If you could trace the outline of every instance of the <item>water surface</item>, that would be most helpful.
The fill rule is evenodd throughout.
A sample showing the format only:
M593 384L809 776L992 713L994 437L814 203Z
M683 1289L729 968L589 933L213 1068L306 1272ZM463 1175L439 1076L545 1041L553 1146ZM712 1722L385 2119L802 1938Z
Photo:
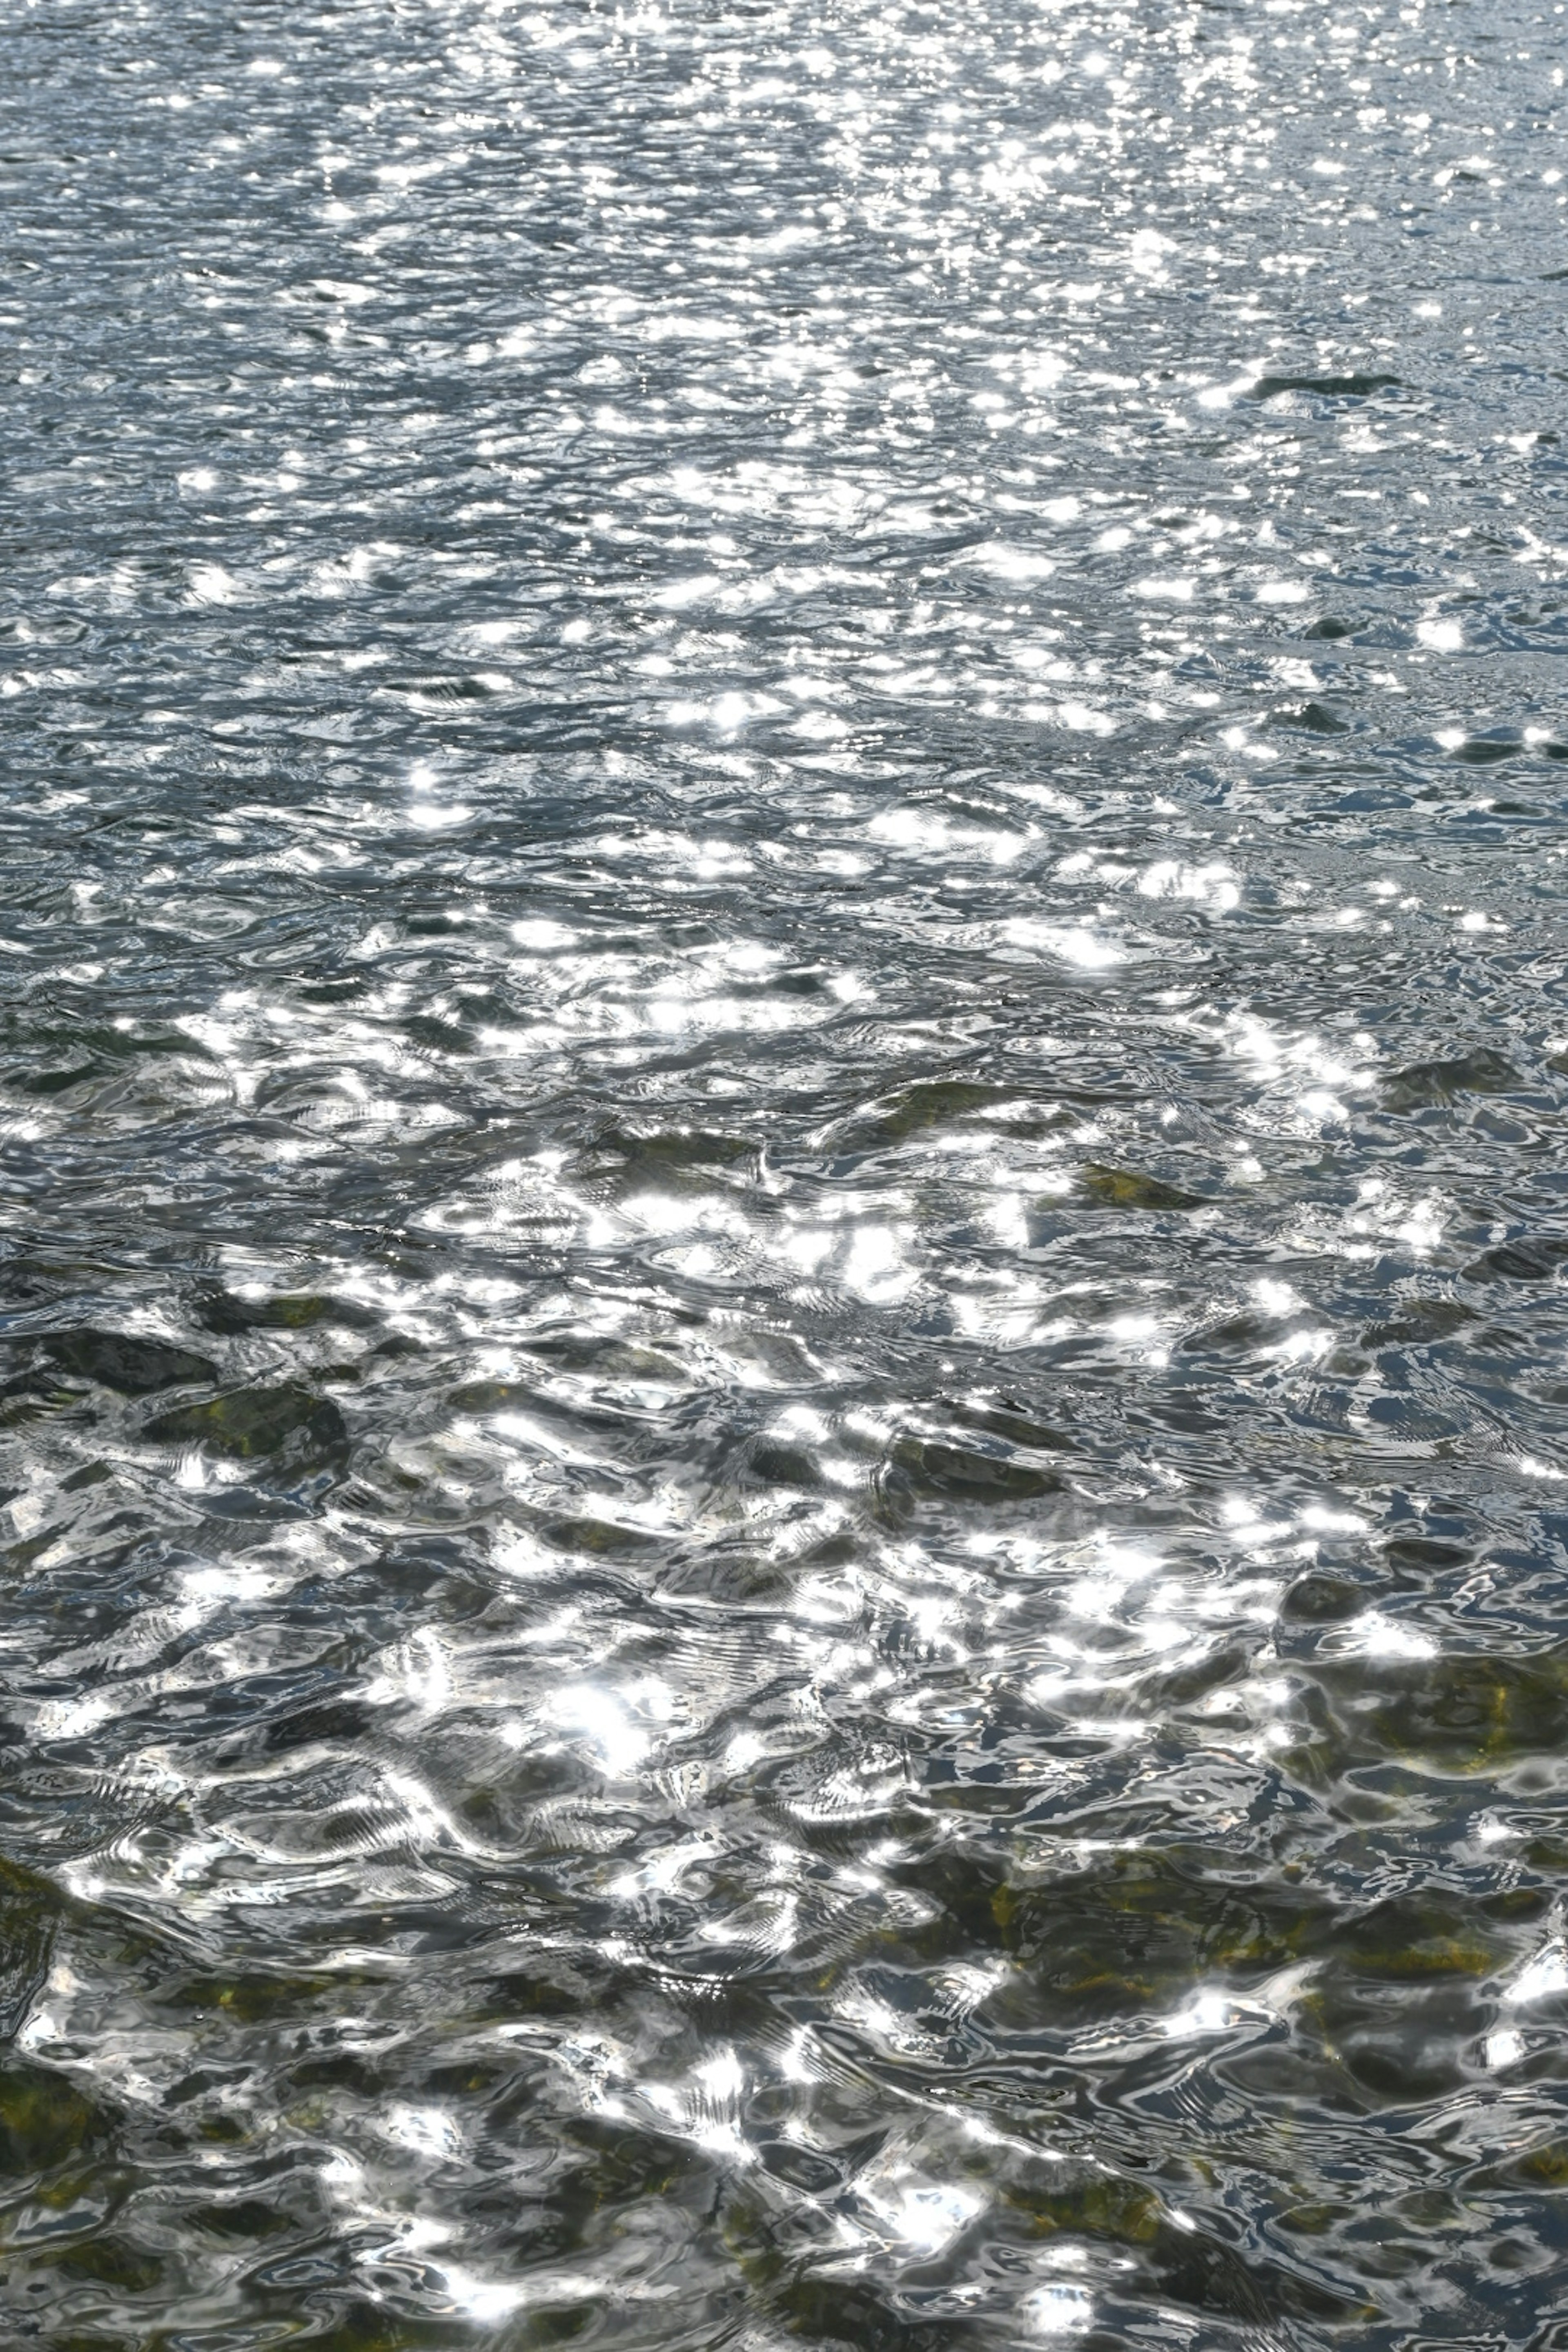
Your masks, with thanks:
M1568 2340L1563 1757L1568 1741L1568 1007L1564 989L1564 16L1557 6L989 0L283 6L8 0L0 119L5 279L0 1262L0 2268L8 2340L78 2352L994 2347L1558 2347Z

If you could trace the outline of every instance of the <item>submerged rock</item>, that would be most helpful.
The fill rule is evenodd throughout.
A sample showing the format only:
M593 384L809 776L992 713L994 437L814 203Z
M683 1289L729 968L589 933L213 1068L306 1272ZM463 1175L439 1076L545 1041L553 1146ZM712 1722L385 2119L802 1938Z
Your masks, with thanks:
M857 1151L889 1148L927 1132L958 1123L1015 1097L1005 1088L983 1081L947 1077L923 1079L856 1115L846 1126L841 1139L845 1147Z
M910 1434L895 1442L890 1460L907 1475L916 1491L975 1502L1023 1500L1060 1492L1062 1479L1051 1466L1026 1462L1010 1452L992 1451Z
M1295 393L1323 398L1368 398L1379 391L1400 386L1401 378L1388 373L1355 373L1315 375L1300 374L1265 374L1251 386L1251 396L1260 402Z
M0 2041L9 2041L20 2028L47 1972L61 1900L47 1879L16 1864L0 1859Z
M1418 1063L1399 1073L1390 1080L1384 1097L1387 1108L1404 1110L1447 1102L1464 1093L1492 1095L1510 1092L1524 1084L1521 1075L1503 1055L1485 1046L1461 1056Z
M60 1368L129 1395L147 1394L163 1387L210 1381L216 1377L216 1368L208 1360L173 1345L139 1337L87 1328L46 1337L42 1343L45 1354Z
M1405 1761L1416 1768L1467 1775L1513 1768L1530 1759L1559 1757L1568 1738L1568 1660L1562 1653L1530 1655L1456 1654L1429 1659L1353 1659L1314 1662L1309 1676L1308 1706L1315 1729L1302 1743L1298 1764L1313 1777L1335 1776L1371 1761Z
M1152 1211L1185 1212L1205 1205L1202 1197L1139 1171L1122 1170L1090 1162L1080 1171L1085 1189L1104 1206Z
M206 1294L199 1307L199 1319L205 1328L222 1336L242 1336L254 1331L291 1331L310 1328L321 1323L343 1324L354 1328L372 1328L377 1319L368 1308L329 1294L296 1293L247 1297L222 1289Z
M239 1460L286 1454L293 1460L321 1460L346 1448L349 1432L335 1403L293 1383L278 1386L233 1391L205 1402L161 1413L147 1424L145 1433L151 1438L201 1445L216 1454Z
M4 2178L8 2194L15 2194L30 2175L33 2179L86 2153L109 2134L108 2114L87 2099L55 2068L13 2060L0 2067L0 2179Z

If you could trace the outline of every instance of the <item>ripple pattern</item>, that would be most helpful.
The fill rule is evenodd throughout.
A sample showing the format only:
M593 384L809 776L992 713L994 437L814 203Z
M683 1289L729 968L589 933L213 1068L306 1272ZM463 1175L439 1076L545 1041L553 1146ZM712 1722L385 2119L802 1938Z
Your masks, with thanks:
M5 281L0 919L0 2294L11 2341L59 2352L945 2352L1069 2342L1088 2352L1385 2352L1567 2344L1568 1093L1563 23L1545 0L398 0L9 1L0 111Z

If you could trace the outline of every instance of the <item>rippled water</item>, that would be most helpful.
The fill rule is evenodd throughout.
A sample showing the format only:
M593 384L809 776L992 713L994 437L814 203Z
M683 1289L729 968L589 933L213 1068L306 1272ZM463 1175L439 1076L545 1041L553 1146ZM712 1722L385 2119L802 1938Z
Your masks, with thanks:
M1399 2347L1566 2344L1568 1312L1564 386L1562 6L994 0L249 6L10 0L0 113L5 270L0 1714L0 2263L7 2340L88 2352L525 2347Z

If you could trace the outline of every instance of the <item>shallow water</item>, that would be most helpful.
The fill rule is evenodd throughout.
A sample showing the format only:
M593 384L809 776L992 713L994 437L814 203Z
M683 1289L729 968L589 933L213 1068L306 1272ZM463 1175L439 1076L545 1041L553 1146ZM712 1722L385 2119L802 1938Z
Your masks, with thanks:
M12 5L0 114L6 279L0 1643L0 2268L9 2340L84 2352L501 2347L1397 2347L1568 2343L1564 1744L1568 1742L1568 1001L1564 1001L1563 10L1526 5Z

